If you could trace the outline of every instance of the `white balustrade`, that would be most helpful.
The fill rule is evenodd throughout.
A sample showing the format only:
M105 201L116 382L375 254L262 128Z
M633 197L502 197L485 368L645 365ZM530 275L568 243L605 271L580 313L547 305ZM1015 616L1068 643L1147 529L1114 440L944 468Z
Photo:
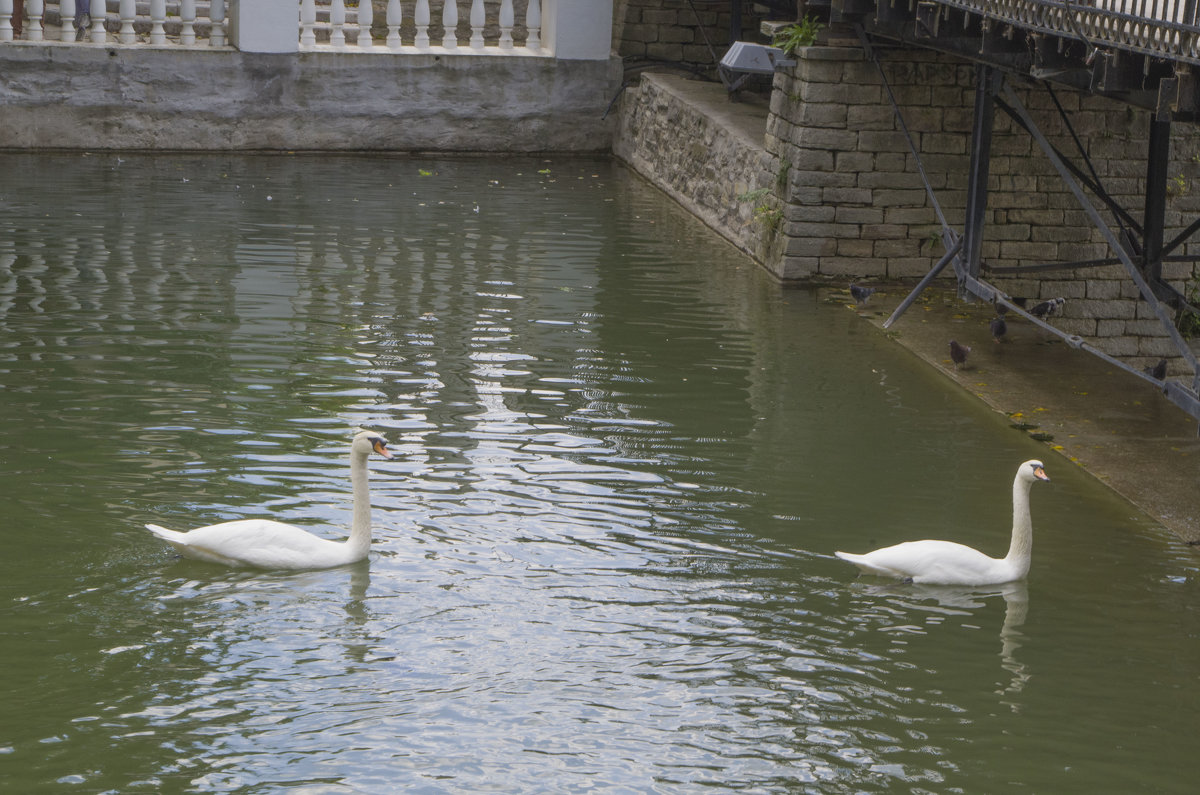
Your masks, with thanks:
M486 18L483 0L472 0L470 15L471 34L470 45L473 49L482 49L485 44L483 33Z
M195 4L195 0L182 0L180 8L181 29L180 30L180 44L185 45L190 45L195 44L196 36L194 26L196 15Z
M527 37L526 44L526 49L530 51L539 51L541 48L540 33L541 27L541 13L540 0L529 0L526 16Z
M512 0L389 0L386 5L387 51L400 52L410 48L420 51L458 51L472 53L545 55L542 51L542 0L527 0L523 26L516 17L517 2ZM357 8L345 5L345 0L301 0L300 43L302 49L327 46L333 49L369 48L374 44L368 34L374 15L370 0L358 0ZM470 29L465 41L459 39L459 27L464 4ZM345 35L346 29L353 30L356 23L359 31L357 39ZM611 0L599 0L599 4L611 8ZM523 27L525 34L523 43L518 37ZM434 39L440 28L440 39ZM548 0L553 4L563 0ZM357 14L357 22L350 15Z
M417 0L414 15L414 19L416 27L416 36L413 44L420 49L428 49L430 41L428 35L428 28L430 21L430 9L428 0Z
M26 7L28 18L28 29L26 32L26 40L31 41L41 41L44 37L43 19L44 11L44 0L27 0Z
M499 25L501 33L499 41L499 48L509 50L513 49L514 44L512 36L512 32L514 23L514 13L512 0L502 0L499 12Z
M134 25L136 18L136 0L120 0L119 5L119 10L120 28L118 34L118 39L121 44L133 44L137 41Z
M166 0L151 0L150 6L151 22L151 28L149 38L149 43L153 45L162 45L166 43L166 35L164 25L166 18Z
M60 41L69 43L75 41L75 34L74 21L76 9L75 0L61 0L60 5Z
M389 0L386 15L386 22L388 30L387 45L390 50L399 50L402 46L402 39L400 34L400 30L403 20L403 13L400 0Z
M224 0L210 0L210 26L209 40L210 46L217 47L221 47L225 46L225 4Z
M96 44L110 43L106 27L108 0L26 0L25 7L28 20L21 39L34 42L48 40L63 44L87 43ZM139 17L137 0L119 0L117 15L119 26L116 41L123 45L147 44L154 46L184 45L193 46L197 44L197 0L149 0L143 8L149 15ZM209 0L209 38L202 46L225 46L225 0ZM0 42L14 40L13 12L15 0L0 0ZM149 31L143 40L137 33L138 29ZM178 30L178 41L172 38L174 28ZM78 35L81 31L86 34L81 41ZM82 22L85 16L89 19L85 27ZM58 11L57 16L52 12L55 5Z
M371 33L374 12L373 9L373 3L366 0L360 0L358 8L357 18L358 24L358 33L355 42L359 47L372 47L374 44Z
M14 38L14 30L12 24L12 17L14 9L12 0L0 0L0 42L5 41L12 41Z
M300 41L301 45L316 45L315 31L316 15L316 7L315 0L302 0L300 8Z
M105 0L90 0L89 13L89 17L91 25L90 32L90 41L93 43L106 43L107 36L104 24L106 13L106 4Z
M330 36L330 44L337 48L344 48L346 43L344 31L346 16L346 12L344 0L333 0L329 14L331 31Z
M597 23L610 21L613 0L401 0L386 0L386 46L375 47L371 31L376 18L371 0L249 0L209 0L206 20L201 19L204 3L193 0L142 0L140 17L136 0L25 0L27 21L20 38L31 42L49 38L64 44L82 43L133 46L226 46L231 30L235 46L256 51L282 52L290 49L279 45L278 20L289 15L298 28L298 39L292 39L291 51L326 48L347 52L406 53L437 52L446 54L518 56L522 55L594 58L607 57L608 40ZM14 0L0 0L0 43L15 39L13 14ZM269 19L273 38L265 50L246 44ZM589 54L556 53L562 42L588 42ZM75 22L85 17L84 10L90 24L81 40ZM113 19L107 19L109 1L117 7Z
M443 47L452 49L457 47L457 35L458 15L457 2L445 2L443 12L442 18L444 30L443 41Z

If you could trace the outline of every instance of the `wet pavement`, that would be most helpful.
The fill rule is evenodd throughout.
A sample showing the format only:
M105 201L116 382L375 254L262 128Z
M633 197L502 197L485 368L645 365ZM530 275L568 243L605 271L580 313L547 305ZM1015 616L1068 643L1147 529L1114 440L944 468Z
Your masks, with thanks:
M827 290L828 299L841 301L894 340L997 411L1009 416L1016 431L1026 433L1083 468L1188 542L1200 543L1200 439L1197 422L1169 401L1151 384L1083 351L1076 350L1050 334L1010 315L1005 342L995 343L988 327L994 312L990 304L964 302L948 287L932 287L887 331L882 324L913 286L898 285L880 289L864 308L855 307L846 288ZM972 347L966 365L959 370L950 359L949 340Z

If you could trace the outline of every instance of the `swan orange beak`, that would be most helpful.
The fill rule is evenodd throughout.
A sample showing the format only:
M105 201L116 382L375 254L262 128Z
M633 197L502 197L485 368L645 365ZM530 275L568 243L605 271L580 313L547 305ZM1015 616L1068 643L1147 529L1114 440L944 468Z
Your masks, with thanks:
M382 440L376 440L373 444L374 451L386 459L392 459L393 457L392 453L388 450L385 444Z
M1034 474L1039 480L1048 481L1049 483L1050 479L1042 467L1038 467L1034 469Z

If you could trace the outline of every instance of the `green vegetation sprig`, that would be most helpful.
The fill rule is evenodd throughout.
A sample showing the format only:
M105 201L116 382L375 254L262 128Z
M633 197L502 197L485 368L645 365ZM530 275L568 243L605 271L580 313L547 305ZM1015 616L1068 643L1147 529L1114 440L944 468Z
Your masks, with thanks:
M795 54L798 49L813 45L819 32L824 27L813 15L805 15L803 19L782 29L775 35L773 45L783 49L786 55L790 56Z

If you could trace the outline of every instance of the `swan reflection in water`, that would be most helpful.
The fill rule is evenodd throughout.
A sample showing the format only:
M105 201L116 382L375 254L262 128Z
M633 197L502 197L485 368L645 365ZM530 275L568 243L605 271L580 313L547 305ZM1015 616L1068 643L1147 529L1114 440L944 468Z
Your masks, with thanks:
M920 610L919 602L935 602L938 606L964 614L969 614L986 607L987 601L999 596L1005 600L1005 615L999 630L1001 667L1010 674L1009 683L995 692L1002 697L1013 697L1022 692L1031 675L1027 665L1016 659L1016 652L1020 647L1023 634L1020 630L1026 620L1028 608L1028 590L1024 580L992 586L962 586L924 585L908 583L889 583L862 585L863 592L873 595L899 597L906 607ZM1014 701L1004 701L1015 713L1021 706Z

